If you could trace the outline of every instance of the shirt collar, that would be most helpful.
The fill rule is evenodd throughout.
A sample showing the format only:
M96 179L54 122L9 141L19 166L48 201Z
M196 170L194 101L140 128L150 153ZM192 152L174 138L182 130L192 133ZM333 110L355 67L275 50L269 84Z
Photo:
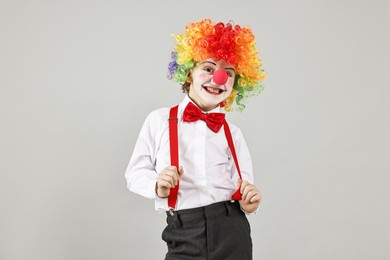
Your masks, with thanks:
M194 104L194 105L198 107L189 97L187 93L187 96L186 94L183 100L180 104L181 111L183 111L188 104L190 102ZM221 113L221 110L219 104L217 107L211 110L206 112L202 110L203 113Z

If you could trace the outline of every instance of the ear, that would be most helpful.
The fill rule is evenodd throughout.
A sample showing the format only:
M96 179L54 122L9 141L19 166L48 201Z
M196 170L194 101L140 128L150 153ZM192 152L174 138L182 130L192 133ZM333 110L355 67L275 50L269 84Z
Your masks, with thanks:
M189 83L192 83L192 75L190 69L187 73L186 80L185 81Z

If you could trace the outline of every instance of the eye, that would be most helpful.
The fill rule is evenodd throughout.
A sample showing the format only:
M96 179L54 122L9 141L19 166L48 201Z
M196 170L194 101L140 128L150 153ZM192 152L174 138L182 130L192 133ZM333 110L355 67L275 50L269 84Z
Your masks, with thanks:
M229 70L226 71L226 72L229 78L230 77L234 77L235 74Z
M203 68L203 70L211 74L212 72L213 74L214 70L212 67L207 66Z

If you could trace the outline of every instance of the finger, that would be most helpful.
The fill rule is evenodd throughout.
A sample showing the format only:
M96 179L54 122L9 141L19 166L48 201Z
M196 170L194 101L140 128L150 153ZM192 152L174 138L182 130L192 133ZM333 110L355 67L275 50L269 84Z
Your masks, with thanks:
M172 178L173 177L167 174L161 174L158 179L160 181L170 182L169 183L172 187L174 184L174 179Z
M161 188L166 189L170 189L172 188L172 184L168 181L164 180L159 180L158 183L158 187Z
M243 194L246 187L249 183L250 182L243 180L245 181L241 180L242 184L241 182L241 186L240 190L241 194Z
M248 196L249 193L254 189L253 186L249 185L246 185L243 191L242 196L243 200L247 202L249 201Z
M251 198L249 202L252 203L260 202L261 199L260 198L259 194L257 194Z
M245 202L248 203L250 202L253 197L257 194L257 191L255 190L249 190L251 191L247 192L245 199Z
M253 203L259 202L260 203L262 199L262 195L260 191L258 190L257 189L257 194L253 197L251 198L250 202Z
M164 173L164 175L166 175L172 178L173 182L173 186L174 185L176 186L178 182L179 176L176 170L172 171L174 170L165 170Z
M178 169L176 166L170 166L166 167L166 170L170 171L173 175L171 176L174 176L175 184L176 185L177 185L179 180L183 173L183 168L181 165Z
M247 198L249 193L252 192L252 194L254 194L258 192L258 191L254 185L249 183L250 182L248 182L245 187L243 192L243 196L246 198Z
M160 177L159 179L169 182L173 188L176 184L177 186L177 180L175 180L174 174L173 174L169 172L164 172Z
M177 172L178 170L176 166L174 166L170 165L172 166L168 166L164 169L170 171Z

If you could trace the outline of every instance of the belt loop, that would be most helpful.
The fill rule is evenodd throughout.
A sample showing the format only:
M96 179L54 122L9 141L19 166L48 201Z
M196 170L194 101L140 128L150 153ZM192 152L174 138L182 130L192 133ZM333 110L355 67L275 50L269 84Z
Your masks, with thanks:
M226 216L230 216L231 212L231 209L230 202L225 202L224 204L226 208Z

